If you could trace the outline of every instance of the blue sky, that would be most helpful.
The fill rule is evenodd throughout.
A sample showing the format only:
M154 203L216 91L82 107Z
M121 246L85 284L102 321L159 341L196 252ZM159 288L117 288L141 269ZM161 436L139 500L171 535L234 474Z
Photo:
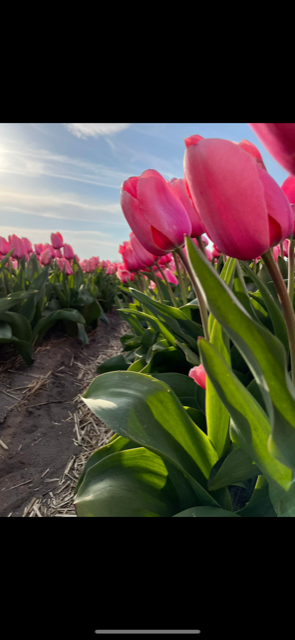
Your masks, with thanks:
M12 233L29 238L33 242L50 242L50 233L59 230L81 259L97 255L102 259L121 261L118 251L119 244L128 239L130 231L120 207L120 186L127 177L140 175L145 169L155 169L168 179L183 177L184 138L196 133L206 138L222 138L239 142L244 138L254 143L261 152L268 171L280 186L288 174L267 152L247 123L135 123L131 124L15 123L0 124L0 210L1 218L0 235L6 237Z

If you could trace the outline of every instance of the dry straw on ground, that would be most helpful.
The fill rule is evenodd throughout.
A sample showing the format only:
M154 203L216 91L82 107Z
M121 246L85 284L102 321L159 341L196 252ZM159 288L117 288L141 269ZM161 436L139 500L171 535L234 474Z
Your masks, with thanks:
M50 468L45 471L43 477L47 476L43 482L48 482L48 495L34 498L24 509L23 517L77 517L73 503L74 497L74 491L85 464L93 452L108 442L114 433L94 415L80 398L97 374L97 366L109 358L118 354L121 350L118 332L115 338L109 342L108 348L97 358L89 357L84 354L84 358L87 358L87 365L74 361L73 366L76 372L76 384L80 385L79 395L75 398L69 411L69 416L67 420L74 420L73 440L77 450L77 454L70 457L61 478L50 478ZM125 334L126 328L125 323L121 328L121 335ZM84 382L79 382L82 378ZM47 380L43 380L44 385Z

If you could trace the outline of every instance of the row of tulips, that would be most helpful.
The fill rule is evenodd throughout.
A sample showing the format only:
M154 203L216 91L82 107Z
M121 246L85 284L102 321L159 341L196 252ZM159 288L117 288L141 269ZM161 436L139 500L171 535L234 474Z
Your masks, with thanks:
M34 249L28 238L19 238L15 235L9 236L8 241L4 238L0 237L0 344L11 344L22 357L28 365L33 364L33 346L40 344L47 332L53 328L71 336L77 336L84 344L88 344L87 329L96 329L99 319L108 324L106 313L110 312L116 301L119 305L126 296L121 290L122 282L120 270L125 269L124 264L119 262L101 261L96 257L81 261L71 246L65 243L60 233L52 233L51 244L35 244Z
M201 517L295 517L295 339L294 284L295 124L268 124L250 124L271 154L291 174L281 187L269 175L259 150L245 139L238 143L193 135L185 140L184 178L167 181L155 170L146 170L138 177L131 177L123 183L121 193L122 211L131 228L129 239L118 248L128 275L122 290L133 298L131 302L125 297L119 306L119 314L130 324L130 332L121 337L123 352L99 366L98 375L82 398L90 410L112 429L114 434L108 445L97 450L89 459L76 487L75 504L78 516Z

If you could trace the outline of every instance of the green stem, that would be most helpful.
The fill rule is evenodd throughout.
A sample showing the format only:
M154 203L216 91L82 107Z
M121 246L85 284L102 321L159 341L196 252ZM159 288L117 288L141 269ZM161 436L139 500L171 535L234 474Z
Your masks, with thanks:
M173 291L172 290L171 286L167 279L164 271L161 267L158 261L156 261L156 263L161 274L167 286L172 302L175 308L176 307L177 309L177 306Z
M210 338L208 328L208 315L206 306L205 301L201 292L194 272L191 267L187 258L182 248L179 248L176 250L190 278L198 301L205 339L209 342Z
M295 317L293 307L283 279L278 267L274 260L272 251L271 249L262 255L262 256L266 266L272 278L275 287L278 294L285 318L288 335L290 350L292 380L295 385Z
M178 281L179 281L181 292L183 302L183 306L187 304L187 298L184 284L183 279L181 272L181 268L179 263L178 260L179 260L178 256L175 251L173 251L174 259L176 267Z
M293 303L294 283L294 252L295 242L292 237L289 242L288 253L288 292L290 299L292 307L293 307Z
M136 273L139 286L141 293L144 293L144 289L142 284L141 277L139 273L139 272Z
M204 244L202 240L202 237L201 236L197 236L197 238L196 238L200 248L203 254L207 257L207 256Z
M164 302L165 304L162 292L160 286L159 282L159 278L157 277L156 272L152 270L152 267L150 267L150 273L154 275L157 288L158 293L161 301L164 305Z
M283 242L280 242L280 255L283 259L284 257L284 255Z

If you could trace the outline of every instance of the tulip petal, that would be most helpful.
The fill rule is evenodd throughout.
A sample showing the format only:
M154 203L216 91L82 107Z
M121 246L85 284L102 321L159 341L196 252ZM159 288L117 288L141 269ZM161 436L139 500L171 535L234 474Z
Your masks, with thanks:
M127 191L123 190L120 197L121 205L125 217L129 225L145 249L151 253L160 256L166 252L161 249L155 244L152 233L151 226L142 214L137 200Z
M271 247L286 239L293 232L293 217L289 202L285 194L272 177L268 173L258 166L259 176L264 188L264 197L269 217L270 241Z

